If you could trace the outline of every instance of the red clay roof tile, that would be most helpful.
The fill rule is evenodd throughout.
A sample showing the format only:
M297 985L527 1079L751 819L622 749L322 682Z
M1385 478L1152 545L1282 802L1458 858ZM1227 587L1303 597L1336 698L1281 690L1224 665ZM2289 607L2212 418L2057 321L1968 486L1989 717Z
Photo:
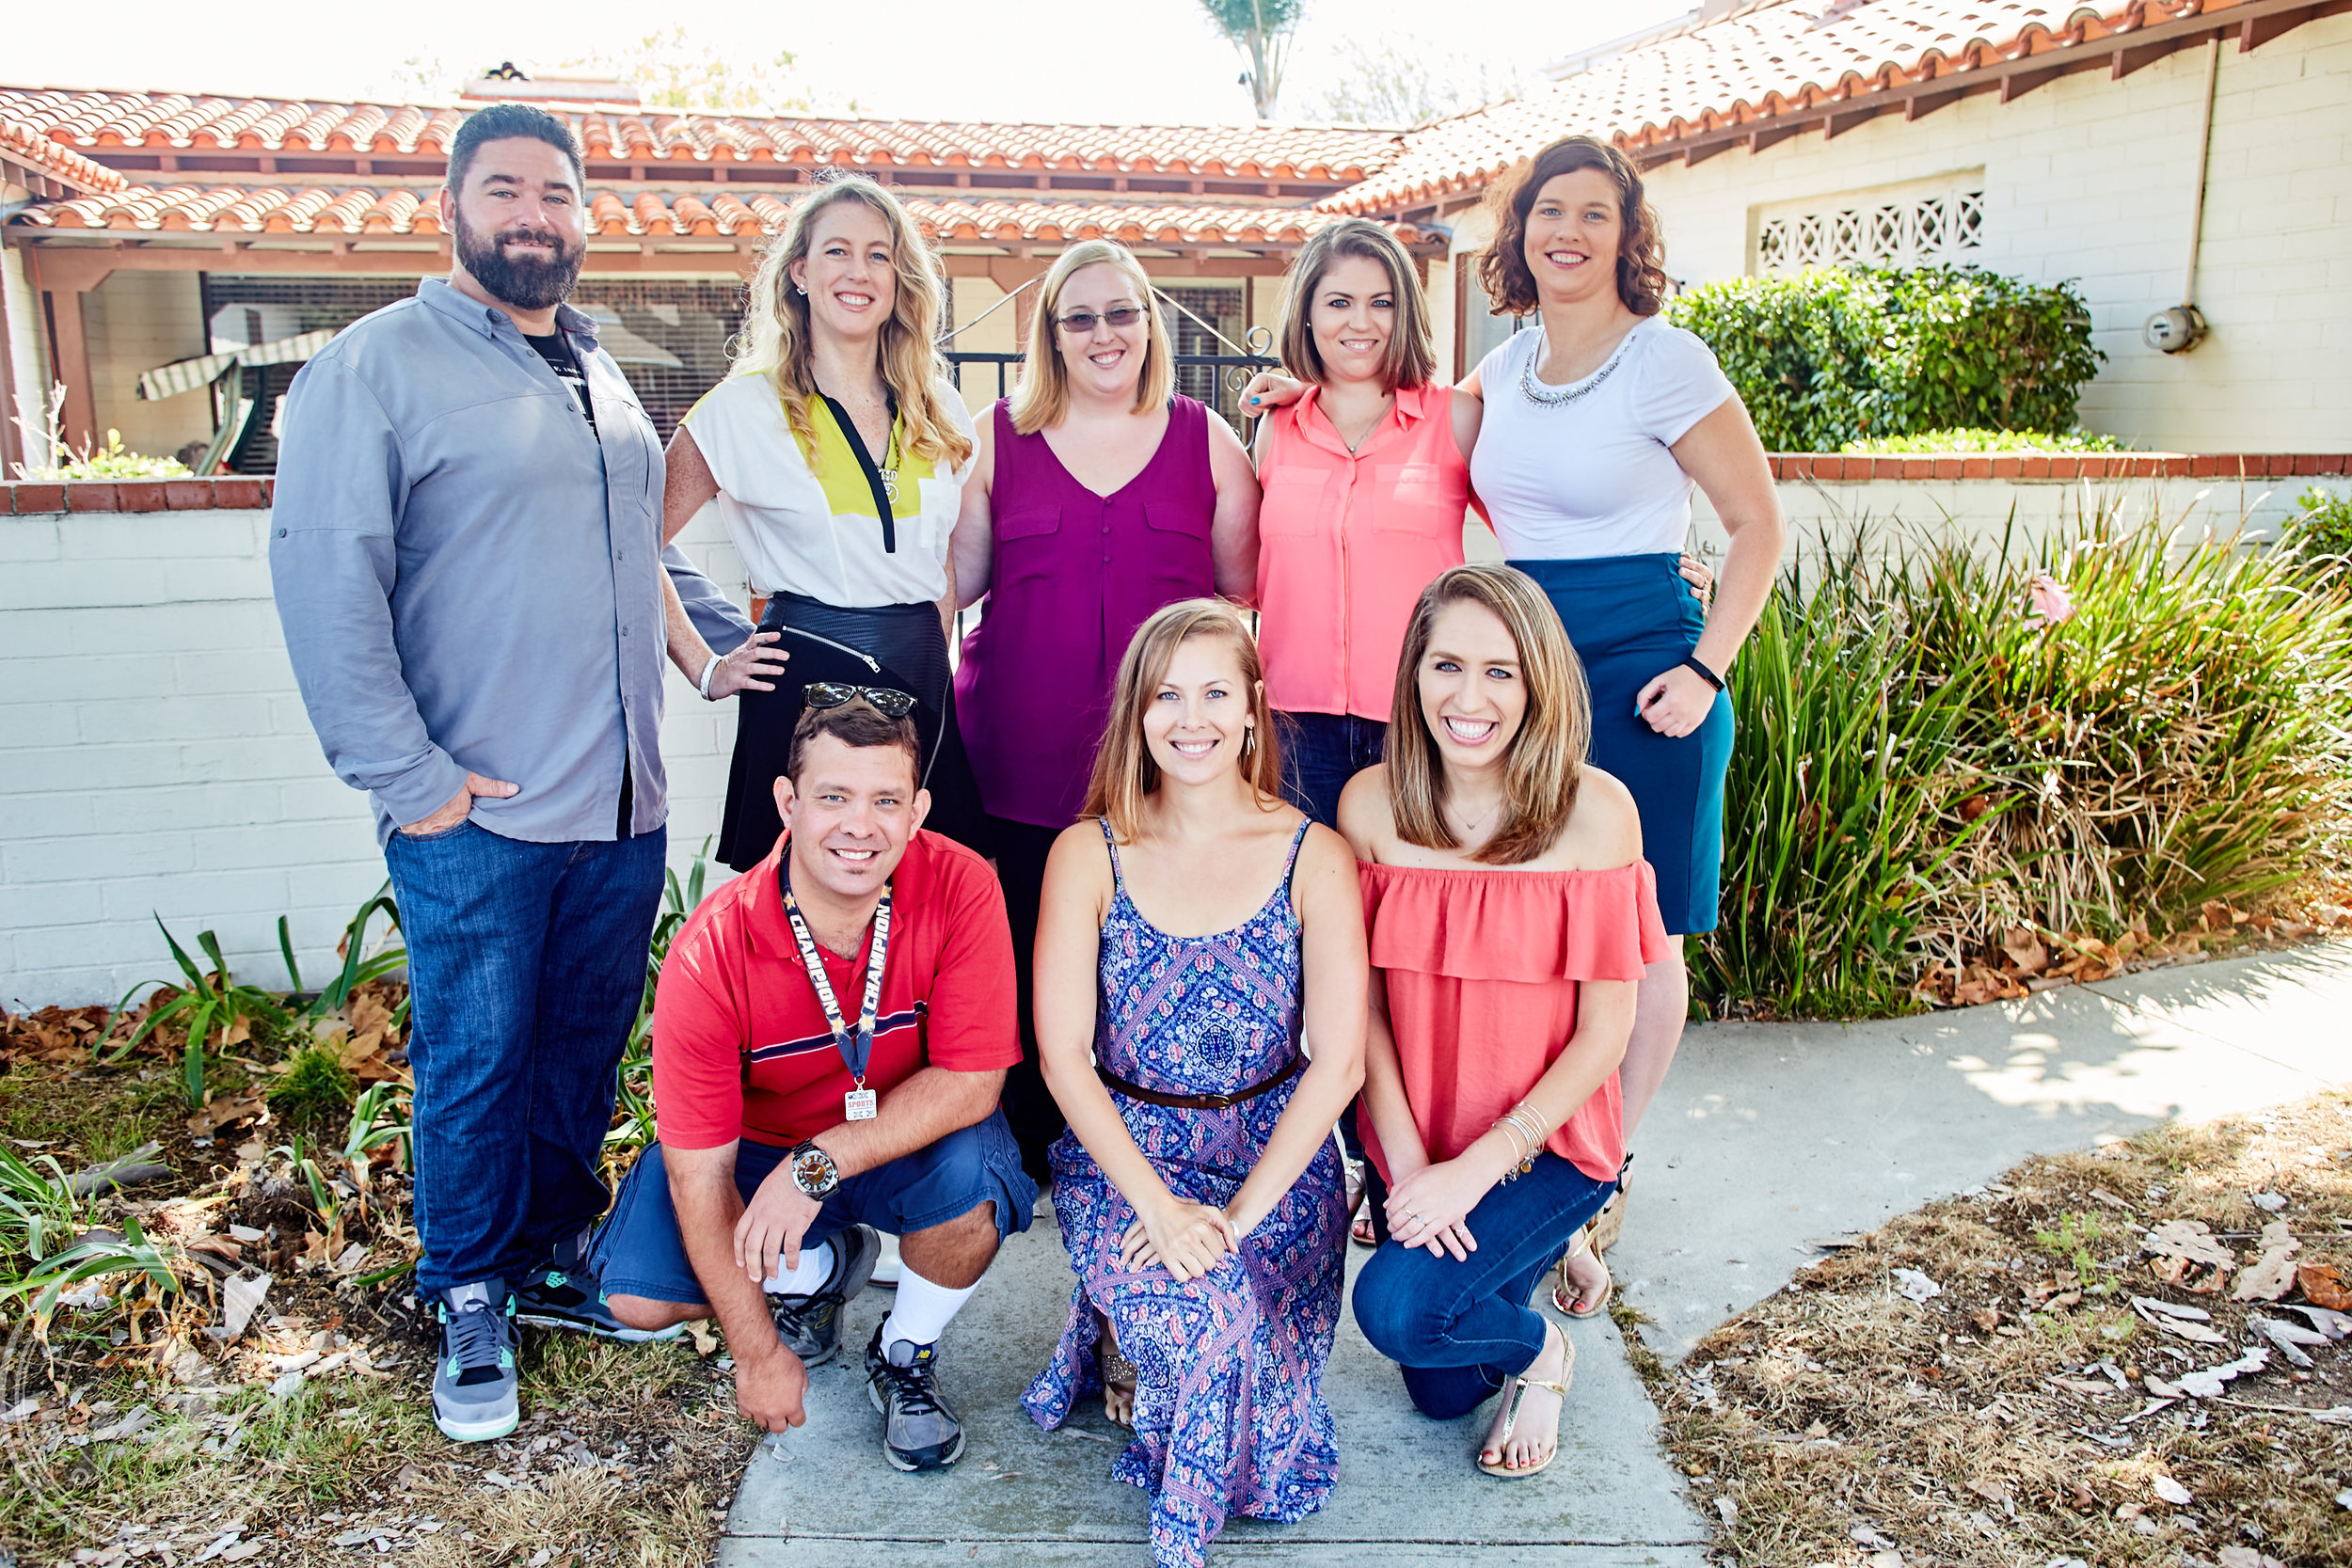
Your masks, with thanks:
M228 233L439 234L436 190L262 186L138 185L38 206L18 214L17 224L60 230L192 230ZM1057 241L1101 235L1144 245L1295 245L1337 217L1304 208L1199 203L1149 204L1131 198L1085 200L950 198L910 193L902 199L925 231L942 244ZM782 226L793 198L763 191L746 197L724 189L673 192L596 188L589 197L591 232L607 238L682 234L752 236ZM1409 245L1433 237L1414 225L1399 225L1396 232Z
M2225 14L2249 0L2097 0L2075 6L2002 0L1762 0L1717 18L1697 23L1513 100L1407 133L1404 153L1378 174L1318 203L1328 211L1354 213L1395 211L1481 185L1563 135L1582 131L1610 135L1627 149L1667 146L1697 135L1935 78L1956 76L2064 46L2194 16Z

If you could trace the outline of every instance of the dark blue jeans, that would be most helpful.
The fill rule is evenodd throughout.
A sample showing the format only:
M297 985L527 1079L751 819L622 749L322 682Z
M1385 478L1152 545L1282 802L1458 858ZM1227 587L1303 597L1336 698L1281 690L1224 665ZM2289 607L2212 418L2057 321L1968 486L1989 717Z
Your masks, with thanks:
M1276 717L1282 752L1285 792L1293 804L1325 826L1335 827L1341 793L1356 773L1383 760L1387 723L1355 716L1278 711Z
M408 1058L414 1076L415 1223L423 1249L417 1278L421 1291L528 1273L607 1208L600 1150L615 1101L618 1063L644 994L649 937L663 883L666 830L612 842L532 843L508 839L468 822L422 839L395 832L385 849L407 949L411 1004Z
M1381 1243L1359 1274L1353 1295L1355 1316L1368 1342L1400 1365L1406 1387L1416 1407L1432 1418L1450 1420L1471 1410L1533 1363L1543 1348L1546 1320L1527 1305L1537 1282L1564 1255L1576 1231L1596 1214L1615 1187L1614 1180L1597 1180L1555 1154L1542 1153L1526 1175L1490 1189L1466 1220L1478 1246L1464 1261L1405 1246L1387 1236L1384 1186L1373 1169L1366 1202L1373 1205Z

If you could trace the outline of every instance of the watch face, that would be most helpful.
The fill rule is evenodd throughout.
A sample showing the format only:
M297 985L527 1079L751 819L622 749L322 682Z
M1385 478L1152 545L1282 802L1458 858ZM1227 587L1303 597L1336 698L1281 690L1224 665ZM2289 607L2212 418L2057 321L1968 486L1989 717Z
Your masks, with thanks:
M829 1191L837 1181L836 1168L831 1159L821 1150L812 1149L795 1158L793 1171L795 1184L808 1196L821 1196Z

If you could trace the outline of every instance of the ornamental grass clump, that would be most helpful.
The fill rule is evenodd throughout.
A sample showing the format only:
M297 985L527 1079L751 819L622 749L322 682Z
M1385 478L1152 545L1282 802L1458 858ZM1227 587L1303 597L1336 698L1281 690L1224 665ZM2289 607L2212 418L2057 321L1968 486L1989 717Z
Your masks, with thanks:
M2128 520L2112 506L2032 555L2010 540L1990 554L1953 542L1874 561L1857 544L1823 550L1773 597L1735 671L1732 692L1740 734L1727 785L1723 922L1700 942L1699 971L1723 1006L1787 1016L1867 1016L1906 1010L1914 985L1931 963L1959 972L2016 934L2108 939L2184 930L2215 907L2259 909L2344 865L2352 847L2352 609L2338 578L2316 581L2287 554Z

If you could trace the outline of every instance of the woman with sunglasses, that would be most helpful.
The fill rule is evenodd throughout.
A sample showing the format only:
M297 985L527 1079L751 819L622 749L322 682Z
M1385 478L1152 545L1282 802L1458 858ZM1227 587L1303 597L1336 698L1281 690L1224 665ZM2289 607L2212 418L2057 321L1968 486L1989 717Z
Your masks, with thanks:
M869 689L884 713L914 713L932 806L925 826L977 847L983 840L978 800L954 718L946 631L955 604L949 546L975 446L972 423L935 348L943 289L935 261L898 202L872 181L851 176L800 201L751 282L743 348L728 378L690 410L669 446L664 537L672 540L705 505L715 503L747 567L753 594L767 600L758 636L733 657L714 657L673 598L669 629L671 658L706 697L741 696L718 857L739 871L764 859L782 830L771 786L783 772L805 695ZM754 656L787 661L781 676L751 668Z
M987 596L984 617L966 639L956 682L959 718L988 821L1012 927L1025 1060L1009 1073L1003 1103L1032 1177L1047 1180L1046 1149L1062 1130L1061 1115L1041 1083L1031 1017L1031 956L1046 859L1057 834L1078 817L1109 709L1113 675L1127 641L1151 613L1177 600L1218 594L1247 600L1254 589L1259 487L1239 438L1200 403L1174 394L1173 349L1146 275L1123 245L1097 239L1070 245L1047 272L1029 328L1025 368L1018 389L983 418L954 544L956 583L962 604Z
M1158 611L1127 646L1080 823L1059 835L1051 854L1038 940L1037 1021L1052 1087L1071 1125L1053 1149L1054 1206L1077 1280L1057 1353L1023 1398L1032 1418L1053 1431L1099 1388L1109 1415L1136 1432L1112 1474L1152 1494L1150 1544L1160 1568L1199 1568L1228 1514L1293 1523L1323 1506L1337 1475L1336 1433L1321 1386L1341 1308L1344 1212L1331 1126L1361 1082L1367 975L1359 891L1346 845L1279 798L1279 755L1253 639L1232 606L1198 599Z

